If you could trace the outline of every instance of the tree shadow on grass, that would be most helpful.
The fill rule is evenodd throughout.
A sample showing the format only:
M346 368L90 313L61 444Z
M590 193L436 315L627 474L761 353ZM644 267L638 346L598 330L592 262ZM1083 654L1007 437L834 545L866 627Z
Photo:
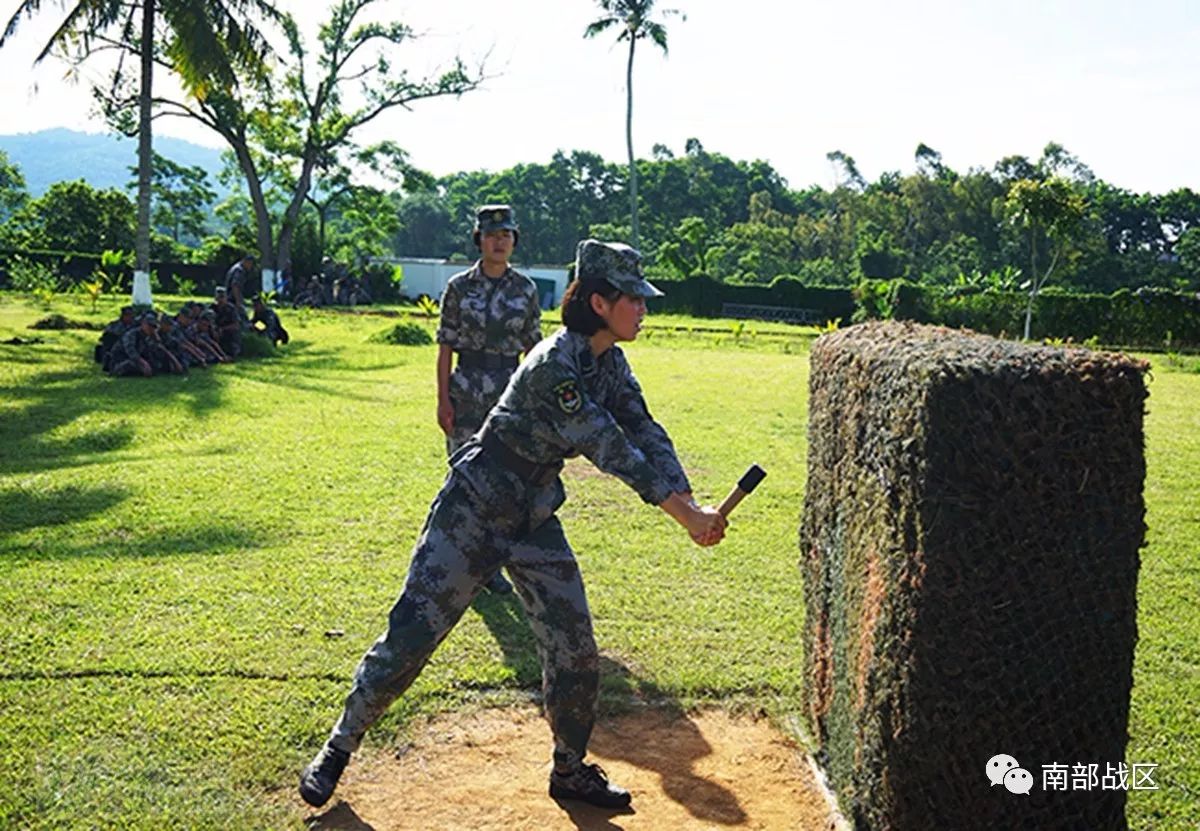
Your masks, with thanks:
M124 535L116 532L107 538L67 545L23 547L19 549L4 544L5 538L0 535L0 560L12 553L25 560L41 560L48 561L81 558L148 558L180 555L242 553L262 547L265 541L261 534L232 524L212 524L160 533Z
M19 488L0 488L0 537L34 528L74 523L102 513L127 498L129 493L126 489L111 486L91 487L68 486L33 493Z
M266 385L283 387L290 391L296 390L324 395L336 398L349 399L362 402L385 403L391 400L391 397L386 397L367 395L344 387L318 383L303 373L293 374L289 373L284 375L252 377L247 376L243 380ZM354 385L358 387L370 382L355 378Z
M382 397L365 394L356 390L374 385L392 384L391 379L368 377L373 373L385 372L409 365L404 361L384 363L358 364L344 350L313 346L309 343L294 342L283 348L289 351L286 364L273 362L267 365L274 372L248 373L243 378L253 382L367 402L387 402L392 396ZM327 382L353 382L353 389Z
M225 383L219 368L193 371L187 376L158 376L150 378L109 378L90 359L82 355L69 358L80 361L78 368L70 370L46 370L0 388L0 399L6 402L0 424L0 474L45 471L72 466L86 457L115 452L131 445L136 435L135 428L122 415L171 407L177 400L184 399L193 416L203 418L221 407ZM65 438L52 435L83 417L96 415L109 420Z
M310 376L317 374L342 372L352 369L345 361L345 350L317 344L316 342L293 339L288 345L279 347L280 351L286 350L286 366L289 372L295 371L299 374Z
M0 362L9 365L27 365L44 364L46 361L45 357L32 350L32 345L16 346L0 343Z

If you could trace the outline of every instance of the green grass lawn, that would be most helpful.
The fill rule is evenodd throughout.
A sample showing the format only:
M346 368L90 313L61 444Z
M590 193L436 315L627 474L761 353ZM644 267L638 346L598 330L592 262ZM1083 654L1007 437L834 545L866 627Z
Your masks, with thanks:
M434 416L433 347L396 347L367 341L394 322L377 316L284 311L294 341L273 358L154 379L109 379L90 360L96 332L27 330L46 310L12 294L0 296L0 339L41 337L42 344L0 347L0 779L0 828L301 828L304 811L291 795L299 768L320 744L337 714L356 660L379 633L404 579L411 546L446 468ZM670 318L628 350L653 412L670 429L700 497L716 502L752 460L768 468L768 479L737 511L728 539L715 549L698 550L670 519L585 463L569 464L563 521L584 571L604 662L602 707L615 710L639 698L689 704L711 700L785 717L799 708L803 613L795 540L804 485L808 328ZM1200 583L1193 539L1200 535L1200 374L1166 366L1154 372L1147 425L1149 541L1144 551L1130 761L1157 763L1160 791L1131 794L1129 816L1134 829L1190 829L1200 824ZM474 605L412 689L368 736L368 751L400 741L416 714L528 699L541 678L526 625L513 603L485 596ZM72 318L104 322L116 315L111 301L94 314L64 298L53 309Z

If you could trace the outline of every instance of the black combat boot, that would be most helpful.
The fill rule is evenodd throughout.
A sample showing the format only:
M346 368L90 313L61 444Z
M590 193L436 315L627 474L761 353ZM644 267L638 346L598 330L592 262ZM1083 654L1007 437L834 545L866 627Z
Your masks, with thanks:
M610 782L600 766L593 764L582 764L573 771L568 773L551 772L550 777L549 795L556 799L569 799L583 801L595 806L613 809L621 809L629 807L631 803L631 796L628 791Z
M328 801L334 790L343 771L352 755L348 752L334 747L327 743L308 766L303 770L300 778L299 791L305 802L315 807L321 807Z

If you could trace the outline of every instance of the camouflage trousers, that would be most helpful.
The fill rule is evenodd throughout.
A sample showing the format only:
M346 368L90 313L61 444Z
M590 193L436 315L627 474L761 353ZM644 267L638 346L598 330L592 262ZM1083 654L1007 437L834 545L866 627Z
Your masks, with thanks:
M545 713L553 732L555 764L568 768L583 760L594 722L599 673L599 660L580 570L557 517L551 516L529 531L530 505L522 498L523 487L481 488L474 478L453 469L435 500L415 547L404 590L389 614L387 630L361 658L342 714L331 733L329 744L354 753L366 731L381 715L411 685L441 641L457 623L481 588L504 565L529 618L543 672L542 682Z
M491 409L496 404L506 387L513 370L503 369L484 369L456 367L449 379L449 395L454 411L454 427L447 439L447 452L450 456L463 445L482 425Z
M143 374L141 366L136 359L122 359L112 363L108 373L114 376L140 376Z

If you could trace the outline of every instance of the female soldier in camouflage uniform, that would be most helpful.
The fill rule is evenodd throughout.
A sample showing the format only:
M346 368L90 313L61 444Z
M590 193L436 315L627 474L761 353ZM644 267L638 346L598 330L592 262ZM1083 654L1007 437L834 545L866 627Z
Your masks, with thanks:
M535 285L529 278L510 267L509 261L520 234L510 205L485 205L478 209L473 239L482 256L472 268L452 276L441 298L441 319L437 334L439 349L437 362L438 422L447 437L447 453L452 454L481 427L489 411L497 403L518 363L519 357L541 339L539 302ZM500 594L512 590L502 574L498 570L486 588ZM456 365L451 373L451 353L457 353Z
M410 684L484 584L502 566L508 567L535 634L543 670L544 704L555 742L549 794L558 799L578 799L613 809L629 806L629 792L610 783L598 766L583 763L593 723L598 686L598 655L580 572L555 511L566 499L559 475L565 458L581 454L631 486L648 503L657 505L683 525L698 545L714 545L724 536L725 521L713 508L697 506L690 497L690 486L667 433L650 415L637 382L617 342L635 339L645 312L645 298L660 294L642 277L640 255L626 245L585 240L578 246L575 279L563 300L564 329L533 348L479 432L451 457L451 468L415 546L404 591L389 615L388 628L360 661L343 712L322 749L301 775L300 795L313 806L324 805L366 730Z

